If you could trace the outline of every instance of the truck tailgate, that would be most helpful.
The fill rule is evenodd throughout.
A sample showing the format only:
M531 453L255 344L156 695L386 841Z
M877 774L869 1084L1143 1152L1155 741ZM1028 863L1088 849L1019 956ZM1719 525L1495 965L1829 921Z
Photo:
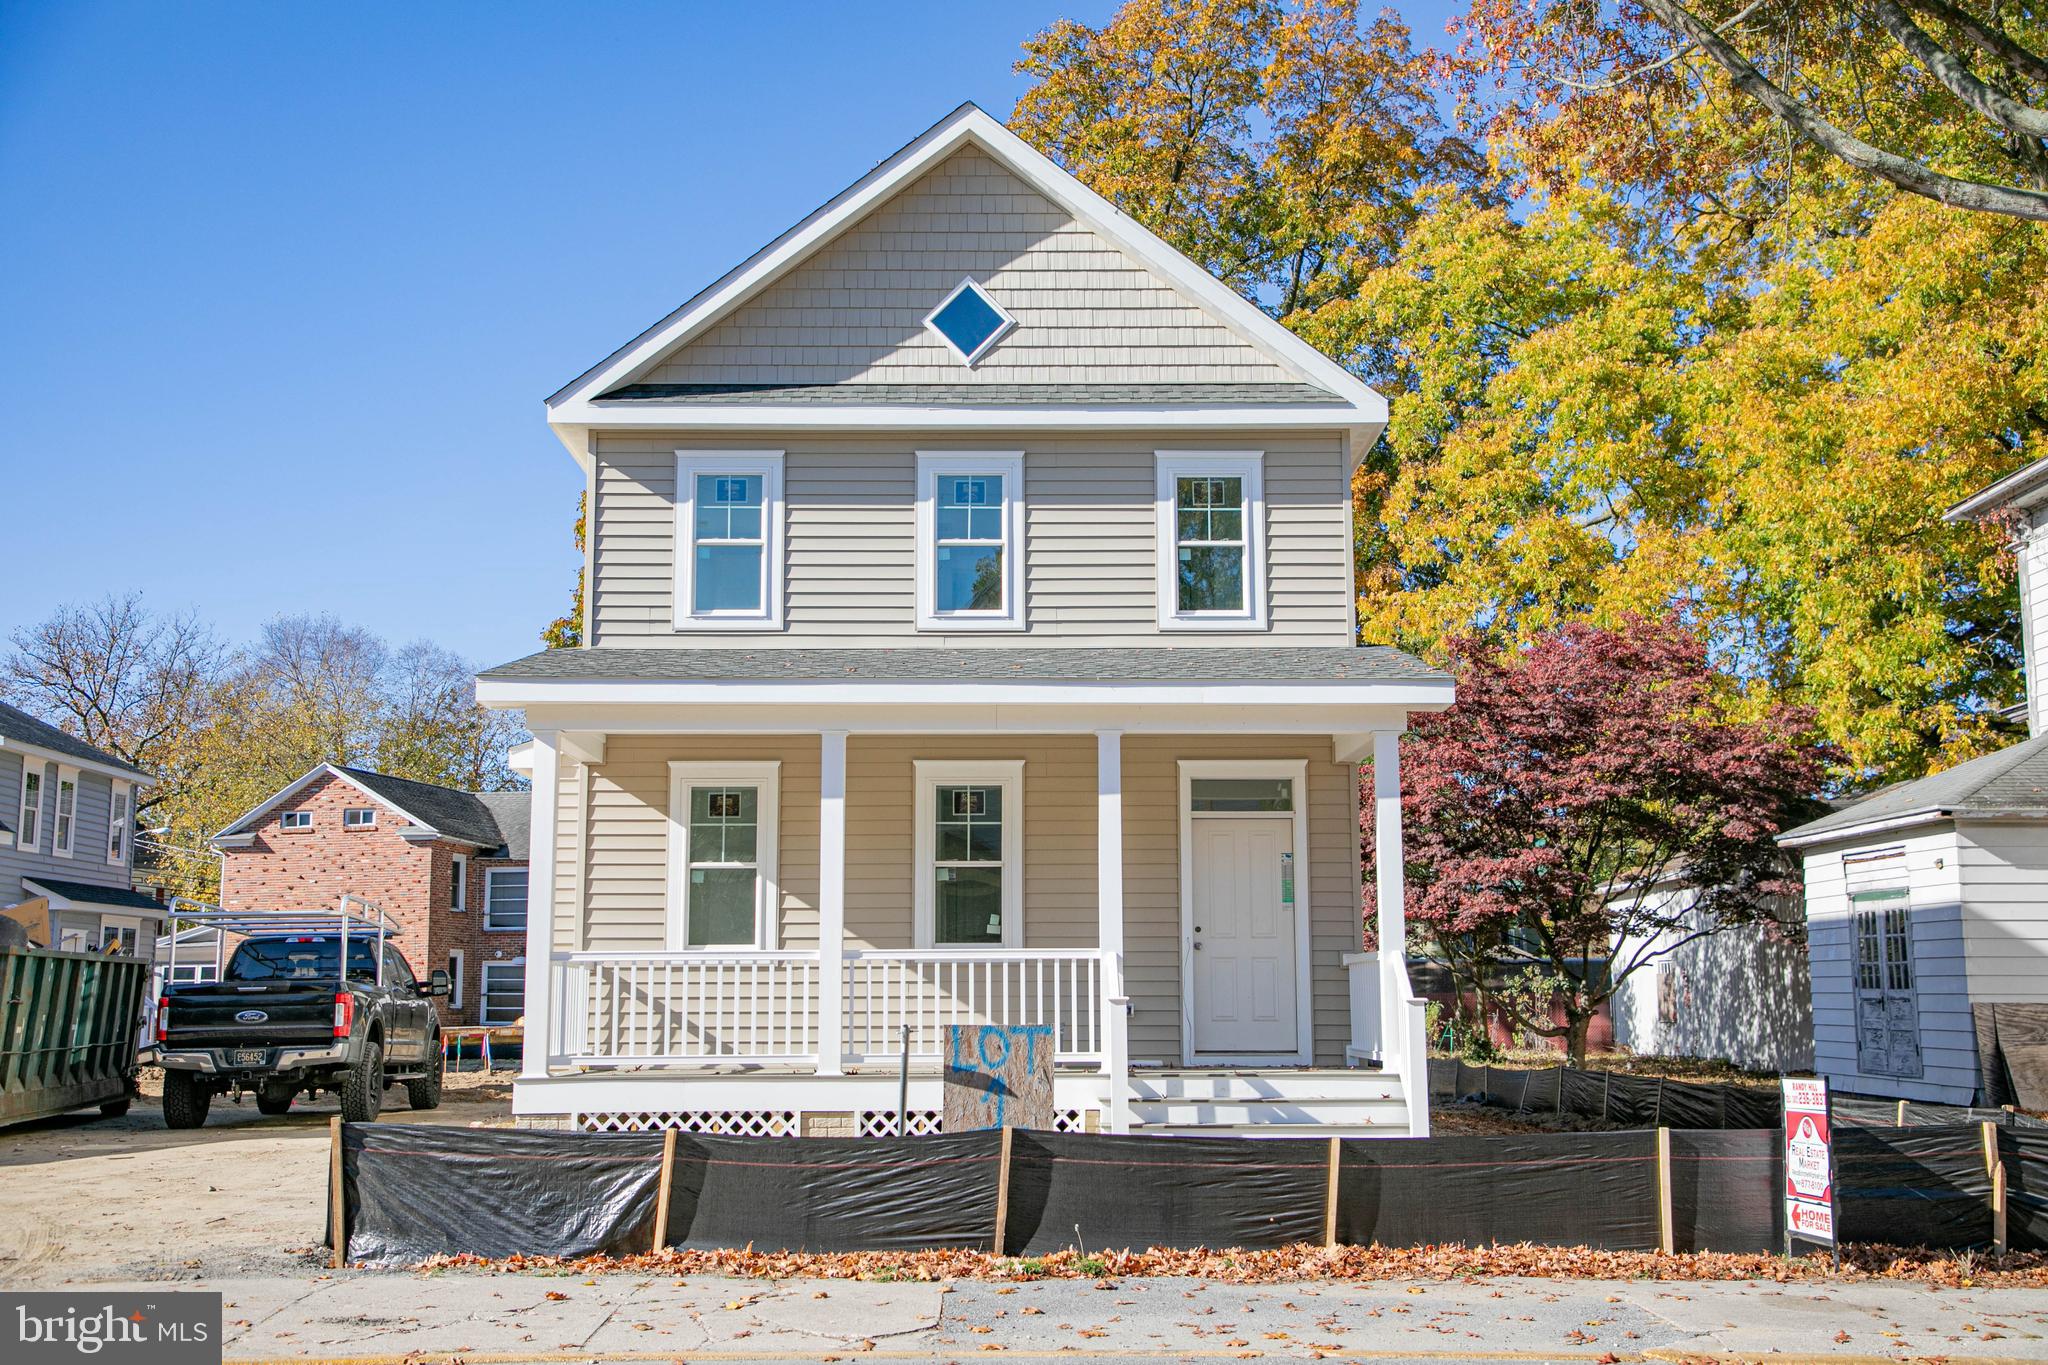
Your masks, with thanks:
M336 984L332 982L281 981L253 983L204 983L171 988L166 1046L171 1049L313 1043L332 1039Z

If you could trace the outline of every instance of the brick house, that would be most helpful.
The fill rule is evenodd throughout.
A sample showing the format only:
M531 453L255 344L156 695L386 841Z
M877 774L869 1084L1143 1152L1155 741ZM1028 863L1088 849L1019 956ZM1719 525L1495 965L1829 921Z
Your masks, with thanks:
M523 792L475 793L323 763L285 787L214 836L211 843L223 856L221 908L232 910L333 910L343 893L358 895L388 913L401 927L397 944L416 974L446 968L452 992L440 1002L444 1024L512 1024L523 1015L530 795Z

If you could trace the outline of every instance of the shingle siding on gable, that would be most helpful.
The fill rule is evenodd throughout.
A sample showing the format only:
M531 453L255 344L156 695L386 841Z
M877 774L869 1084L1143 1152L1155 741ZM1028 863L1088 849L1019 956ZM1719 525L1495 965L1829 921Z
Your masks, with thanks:
M593 644L598 645L742 645L754 649L845 645L1017 647L1043 640L1068 645L1241 645L1269 640L1301 645L1353 643L1349 506L1343 445L1336 433L1258 433L1230 437L976 434L975 439L752 434L716 445L786 450L787 631L723 633L673 630L674 471L677 446L716 443L673 434L605 434L599 441L594 509ZM1161 446L1263 450L1271 614L1270 632L1161 633L1156 625L1155 450ZM1019 449L1025 451L1027 632L917 632L914 628L915 524L913 494L916 447Z
M940 383L1274 382L1296 380L1293 375L975 147L952 156L695 341L637 378L643 382ZM966 276L973 276L1017 320L1016 328L970 371L923 324L924 317Z

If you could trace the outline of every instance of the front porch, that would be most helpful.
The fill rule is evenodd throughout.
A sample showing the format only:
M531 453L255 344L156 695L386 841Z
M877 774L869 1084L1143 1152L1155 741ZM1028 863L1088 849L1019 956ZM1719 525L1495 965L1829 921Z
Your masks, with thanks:
M951 1025L1041 1025L1054 1041L1056 1127L1117 1132L1233 1131L1401 1135L1426 1131L1422 1018L1401 957L1361 951L1358 760L1376 757L1372 822L1383 856L1375 897L1381 942L1402 943L1397 730L1236 729L1214 707L1083 732L968 730L978 718L935 711L871 730L680 731L648 715L632 726L549 726L535 713L533 885L555 887L554 914L529 917L526 998L528 1052L513 1104L521 1121L596 1130L659 1127L766 1134L857 1135L934 1129L941 1104L940 1062Z

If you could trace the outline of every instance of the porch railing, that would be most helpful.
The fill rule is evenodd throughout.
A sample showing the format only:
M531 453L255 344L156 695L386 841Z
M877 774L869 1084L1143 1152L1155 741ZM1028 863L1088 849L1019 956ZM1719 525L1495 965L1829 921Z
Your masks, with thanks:
M800 951L738 951L734 952L578 953L558 956L563 1051L572 1063L697 1062L808 1063L817 1059L818 954Z
M1041 1025L1049 1028L1056 1062L1099 1062L1103 1054L1101 953L1093 949L986 952L859 950L845 954L846 990L845 1052L849 1061L877 1061L901 1057L906 1024L910 1028L909 1051L915 1059L936 1059L943 1055L948 1027L955 1025Z

